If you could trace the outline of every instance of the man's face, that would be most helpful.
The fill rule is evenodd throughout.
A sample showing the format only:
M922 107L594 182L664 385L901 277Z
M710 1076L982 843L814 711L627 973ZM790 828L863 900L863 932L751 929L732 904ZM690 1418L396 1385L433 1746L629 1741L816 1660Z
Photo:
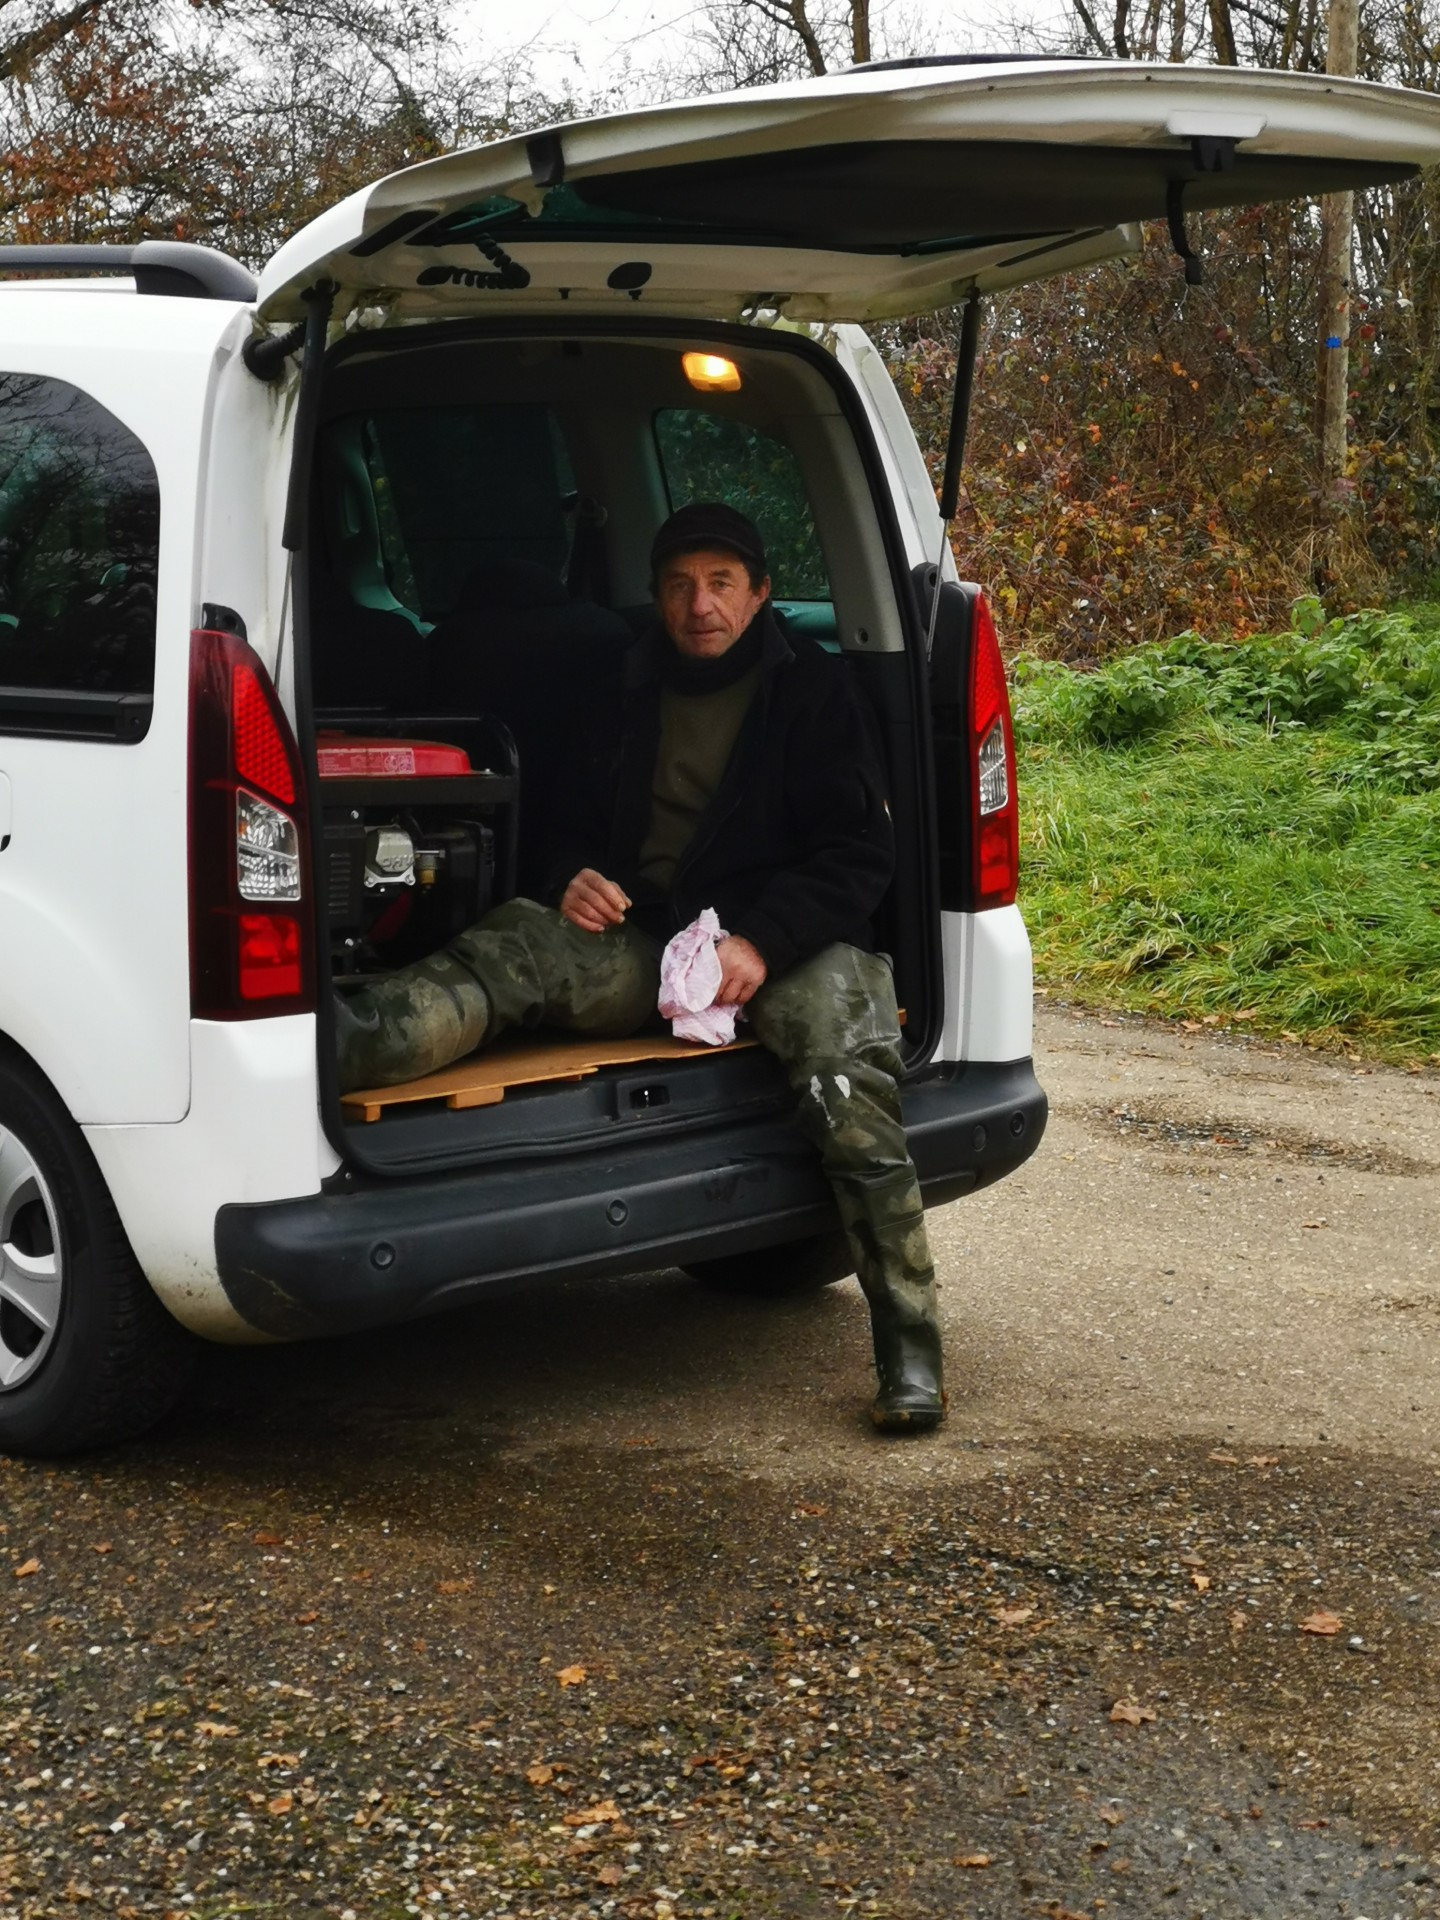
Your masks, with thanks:
M737 554L721 549L706 549L667 558L661 565L656 582L656 601L664 625L677 651L696 660L720 658L739 639L770 595L769 576L752 588L746 564Z

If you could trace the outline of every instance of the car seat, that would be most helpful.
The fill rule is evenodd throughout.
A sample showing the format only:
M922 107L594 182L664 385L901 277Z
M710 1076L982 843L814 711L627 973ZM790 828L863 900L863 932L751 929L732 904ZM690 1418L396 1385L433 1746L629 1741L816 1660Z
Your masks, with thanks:
M436 703L496 716L509 727L519 752L520 790L517 883L521 894L539 892L548 873L547 860L565 782L577 779L595 729L618 724L619 660L634 638L623 617L593 602L570 599L562 582L541 565L521 558L485 562L463 582L456 608L438 623L429 639Z

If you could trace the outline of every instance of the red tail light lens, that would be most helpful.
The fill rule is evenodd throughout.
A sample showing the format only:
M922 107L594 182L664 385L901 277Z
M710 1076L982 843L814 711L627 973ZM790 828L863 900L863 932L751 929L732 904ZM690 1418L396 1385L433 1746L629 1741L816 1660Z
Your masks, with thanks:
M190 708L190 837L191 1005L194 1018L231 1019L314 1010L314 955L309 919L301 907L308 879L308 840L295 740L263 664L244 640L234 634L202 630L192 634Z
M296 792L294 771L287 746L288 729L284 732L267 676L263 685L258 668L241 659L235 666L232 684L235 766L239 778L289 805L293 804Z
M303 986L303 946L299 922L286 914L241 914L238 923L238 980L241 997L248 1001L299 996Z
M975 905L982 909L1014 903L1018 880L1018 809L1013 734L1004 666L992 617L983 595L976 597L971 653L972 816L975 822L974 859Z

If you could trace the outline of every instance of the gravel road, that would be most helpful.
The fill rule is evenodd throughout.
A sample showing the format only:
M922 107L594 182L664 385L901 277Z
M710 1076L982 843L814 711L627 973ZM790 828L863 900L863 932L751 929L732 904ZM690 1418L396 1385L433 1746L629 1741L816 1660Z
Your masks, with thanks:
M1415 1919L1440 1913L1440 1081L1221 1035L1043 1007L1036 1048L1054 1111L1041 1153L1016 1179L933 1216L953 1374L952 1422L930 1441L884 1442L865 1427L865 1312L854 1285L765 1310L708 1296L675 1273L549 1291L382 1335L304 1348L211 1352L188 1405L140 1447L59 1467L1 1462L0 1916L267 1916L795 1920L851 1914L900 1920Z

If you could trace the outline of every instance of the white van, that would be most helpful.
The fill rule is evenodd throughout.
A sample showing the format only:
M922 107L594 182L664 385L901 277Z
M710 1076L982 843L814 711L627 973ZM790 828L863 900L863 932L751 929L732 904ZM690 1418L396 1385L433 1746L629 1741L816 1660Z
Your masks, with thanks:
M173 1400L195 1335L231 1341L361 1328L442 1308L499 1284L672 1265L751 1292L822 1283L842 1272L832 1203L773 1062L753 1045L701 1056L643 1045L585 1061L540 1047L501 1084L470 1074L342 1101L335 1087L330 981L405 963L528 883L579 738L605 721L606 670L646 606L649 541L674 506L724 497L762 523L783 619L836 653L875 720L901 856L881 925L905 1014L907 1130L928 1202L946 1201L1008 1173L1036 1148L1047 1108L1031 1067L1031 960L1016 898L1016 793L1003 668L982 597L956 580L933 489L882 360L858 324L977 297L1135 248L1138 219L1167 218L1178 253L1203 253L1203 210L1405 178L1440 157L1440 101L1321 77L1079 61L915 61L585 122L416 165L344 201L287 243L259 276L201 248L1 249L0 309L0 1447L53 1452L138 1432Z

